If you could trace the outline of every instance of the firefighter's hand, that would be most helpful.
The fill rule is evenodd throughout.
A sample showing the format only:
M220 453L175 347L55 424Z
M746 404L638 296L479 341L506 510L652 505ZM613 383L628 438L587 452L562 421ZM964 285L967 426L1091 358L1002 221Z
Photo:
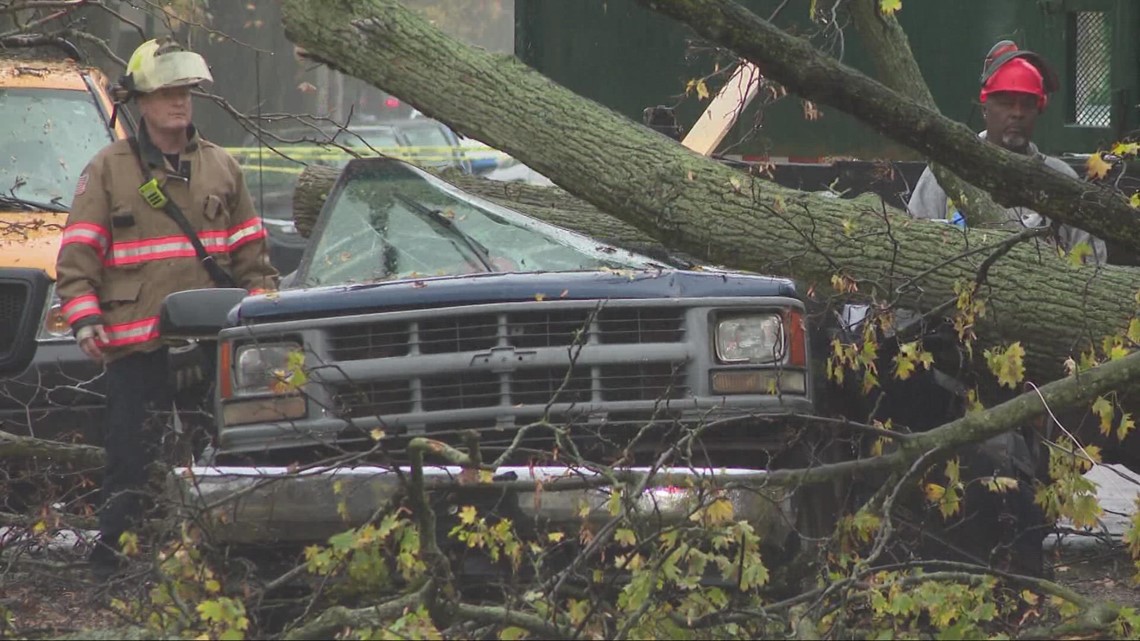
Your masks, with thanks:
M189 342L168 347L168 366L171 373L171 381L176 391L184 391L200 385L206 378L206 361L204 353L197 342Z
M103 357L102 346L109 341L102 324L92 324L80 328L76 333L76 339L82 351L90 358L98 362L103 362Z

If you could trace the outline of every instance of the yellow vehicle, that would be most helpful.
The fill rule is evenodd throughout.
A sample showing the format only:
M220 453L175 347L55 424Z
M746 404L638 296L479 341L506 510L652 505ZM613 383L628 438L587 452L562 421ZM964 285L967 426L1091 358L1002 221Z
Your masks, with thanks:
M110 126L113 103L108 80L99 70L78 64L76 50L60 40L60 49L0 49L0 430L44 437L60 437L92 425L91 415L103 407L98 378L102 368L86 359L77 347L59 311L59 300L54 294L55 261L67 215L80 173L94 153L114 140L129 135L126 121Z

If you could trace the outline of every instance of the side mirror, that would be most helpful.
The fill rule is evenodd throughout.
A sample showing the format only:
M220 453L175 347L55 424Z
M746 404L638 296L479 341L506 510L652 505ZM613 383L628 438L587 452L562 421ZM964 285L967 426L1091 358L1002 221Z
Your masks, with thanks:
M248 295L246 290L238 288L211 288L176 292L168 295L163 302L160 314L159 333L163 339L184 339L215 340L219 332L229 325L228 318L230 311Z

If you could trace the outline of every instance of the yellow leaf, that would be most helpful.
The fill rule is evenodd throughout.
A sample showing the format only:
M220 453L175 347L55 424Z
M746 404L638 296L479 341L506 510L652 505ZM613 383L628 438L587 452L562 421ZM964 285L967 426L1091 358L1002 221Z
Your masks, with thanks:
M703 79L697 82L696 87L696 91L699 98L703 100L709 98L710 94L709 90L706 84Z
M370 433L371 438L375 441L379 441L385 437L385 432L379 428L374 428Z
M540 302L545 300L546 297L545 294L539 293L535 295L535 300Z
M208 593L215 594L221 590L221 586L219 582L215 579L210 579L205 582L205 588Z
M933 483L927 483L924 488L925 495L928 501L937 502L941 500L945 493L945 488L939 484Z
M880 13L885 16L891 16L893 15L902 8L902 0L880 0L879 3Z
M1086 171L1088 179L1103 179L1111 169L1112 165L1104 160L1099 152L1091 154L1086 162Z
M985 351L984 355L990 370L998 380L999 384L1014 389L1024 379L1025 373L1024 359L1025 351L1019 342L1014 342L1005 349L997 348Z
M741 182L736 178L729 178L729 182L734 192L739 193L741 190Z
M1140 208L1140 192L1135 192L1137 193L1132 194L1129 200L1130 206L1134 208Z
M564 538L564 533L560 532L551 532L547 534L548 541L555 543L561 542Z
M729 522L733 519L734 511L732 504L728 499L720 498L713 501L705 510L708 522L713 525Z
M1093 412L1100 418L1100 431L1105 437L1110 433L1114 416L1114 409L1111 402L1102 396L1096 399L1091 408Z
M129 532L123 532L119 538L120 548L125 556L133 556L137 555L139 551L138 544L138 538L136 534Z
M1136 155L1140 150L1140 143L1136 142L1117 142L1111 149L1111 154L1124 157L1127 156Z
M1131 413L1123 413L1121 421L1117 429L1117 439L1122 442L1135 427L1135 424L1131 416Z
M945 469L945 473L951 485L958 485L960 478L960 463L957 457L947 462Z
M460 509L459 516L460 522L466 525L470 525L474 523L477 517L477 511L475 507L468 505Z
M485 484L492 483L494 479L494 472L491 470L479 470L479 482Z
M1007 492L1017 490L1018 486L1018 482L1015 478L996 476L984 479L985 485L990 492L997 493Z
M626 547L633 547L636 543L636 535L632 530L625 528L619 528L615 533L614 538L615 542Z
M33 528L33 533L38 535L46 531L47 527L47 523L41 520L36 522Z

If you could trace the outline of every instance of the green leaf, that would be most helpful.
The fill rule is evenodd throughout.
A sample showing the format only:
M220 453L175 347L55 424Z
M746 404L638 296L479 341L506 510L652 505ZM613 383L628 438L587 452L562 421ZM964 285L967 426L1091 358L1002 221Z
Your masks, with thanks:
M879 0L879 5L880 13L884 16L892 16L902 8L902 0Z
M1126 334L1129 341L1136 345L1140 346L1140 317L1134 317L1130 322Z
M523 638L529 634L528 630L515 626L511 626L503 629L500 633L499 638L503 641L517 641Z
M635 545L637 539L636 535L632 530L625 528L619 528L615 533L614 538L615 542L627 547L631 547Z
M1078 267L1085 264L1089 258L1093 257L1094 253L1091 245L1087 242L1081 241L1072 247L1068 255L1068 261L1071 266Z

